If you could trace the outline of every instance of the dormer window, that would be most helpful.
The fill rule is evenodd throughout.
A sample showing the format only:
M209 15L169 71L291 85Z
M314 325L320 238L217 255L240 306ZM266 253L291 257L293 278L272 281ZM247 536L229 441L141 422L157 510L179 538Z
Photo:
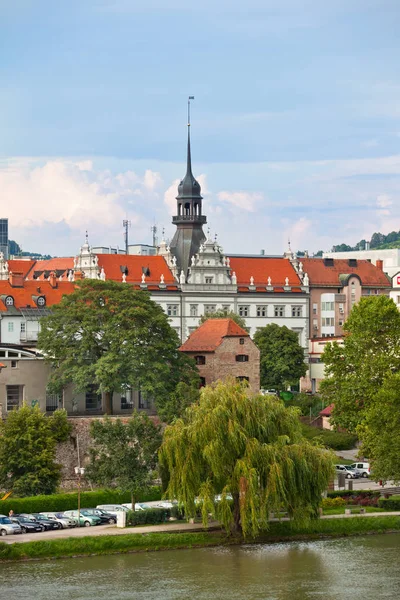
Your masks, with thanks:
M37 299L37 306L40 307L44 307L46 304L46 300L44 296L39 296Z
M5 300L5 305L8 306L14 306L14 298L11 296L7 296Z

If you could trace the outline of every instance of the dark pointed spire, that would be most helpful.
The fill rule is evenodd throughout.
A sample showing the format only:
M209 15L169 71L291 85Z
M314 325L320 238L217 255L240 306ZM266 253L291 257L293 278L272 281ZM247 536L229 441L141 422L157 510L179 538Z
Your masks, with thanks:
M186 173L184 177L181 181L178 187L178 194L177 199L190 199L192 198L197 200L202 199L201 194L201 189L200 185L194 177L192 172L191 157L190 122L190 100L194 99L194 96L189 96L188 101L188 122L187 126L188 128L187 151L187 168Z

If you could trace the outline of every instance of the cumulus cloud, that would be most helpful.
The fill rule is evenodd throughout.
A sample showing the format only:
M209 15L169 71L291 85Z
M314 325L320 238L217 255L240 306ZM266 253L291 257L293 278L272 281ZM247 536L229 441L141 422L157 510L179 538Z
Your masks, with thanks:
M176 197L178 193L178 186L180 182L180 179L175 179L167 189L164 193L164 202L170 215L176 215L177 209L177 204ZM204 198L210 195L208 187L206 175L202 174L196 178L201 187L201 194L203 198Z
M304 217L302 217L287 227L285 233L285 237L284 244L287 248L287 241L290 240L291 247L295 250L303 247L307 247L310 239L310 232L313 224L311 220Z
M394 203L393 202L390 196L386 194L382 194L377 197L377 205L378 207L383 209L388 207L392 205Z
M234 191L222 191L218 193L218 198L221 202L225 202L237 208L250 212L255 212L257 203L262 200L263 197L261 193L256 192Z

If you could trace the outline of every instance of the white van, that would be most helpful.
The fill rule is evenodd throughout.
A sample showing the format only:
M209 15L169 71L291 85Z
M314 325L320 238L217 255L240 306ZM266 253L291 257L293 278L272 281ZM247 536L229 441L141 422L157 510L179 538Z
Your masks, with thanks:
M350 467L358 470L363 478L368 478L370 475L370 464L367 462L356 462L352 464L351 463Z
M129 510L127 507L119 504L107 504L103 505L99 505L95 508L100 509L101 509L113 515L117 515L120 512L128 512Z

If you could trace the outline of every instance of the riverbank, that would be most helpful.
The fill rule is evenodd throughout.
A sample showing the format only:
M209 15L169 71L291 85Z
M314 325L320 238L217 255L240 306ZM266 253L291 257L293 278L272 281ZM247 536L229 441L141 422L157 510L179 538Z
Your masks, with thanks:
M92 536L27 542L8 544L0 541L0 561L11 561L41 559L50 559L123 553L129 553L192 548L235 545L245 543L270 543L352 536L392 532L400 532L400 516L394 516L364 517L350 517L343 519L320 519L310 522L306 525L287 521L270 523L269 530L261 534L254 541L225 535L224 531L206 531L182 533L127 533L116 536L112 535Z

